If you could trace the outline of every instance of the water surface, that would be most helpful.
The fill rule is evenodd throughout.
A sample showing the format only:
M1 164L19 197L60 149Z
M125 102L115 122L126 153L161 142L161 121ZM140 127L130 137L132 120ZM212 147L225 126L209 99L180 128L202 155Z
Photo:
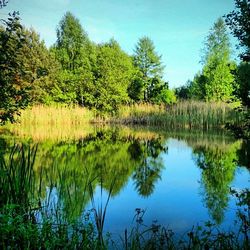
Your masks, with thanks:
M34 169L35 187L30 191L33 202L41 201L44 206L48 206L53 210L56 206L61 208L65 221L83 220L85 215L93 208L104 208L110 192L110 199L107 206L107 212L105 220L105 231L109 231L114 235L122 234L126 228L130 228L135 223L134 218L136 207L146 211L143 217L143 224L159 223L181 235L191 229L193 225L201 224L209 220L225 230L234 229L234 222L236 218L236 201L230 194L230 187L240 190L249 187L249 145L243 141L238 141L221 131L212 131L208 132L200 131L169 131L165 129L114 127L106 127L102 128L90 127L73 129L66 133L63 129L35 128L25 130L17 126L13 129L2 131L0 136L1 154L7 157L15 143L21 143L32 146L38 145Z

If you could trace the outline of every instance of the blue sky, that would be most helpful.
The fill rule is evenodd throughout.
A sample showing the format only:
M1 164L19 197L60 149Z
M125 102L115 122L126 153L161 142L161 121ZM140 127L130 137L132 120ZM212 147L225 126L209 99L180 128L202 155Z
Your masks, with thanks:
M170 87L176 87L185 84L188 79L192 79L194 75L201 67L199 63L204 40L213 24L218 18L234 9L234 0L21 0L9 0L8 6L0 10L0 18L7 17L7 13L14 10L19 10L23 24L27 27L32 26L40 35L45 41L48 46L52 45L56 39L56 28L60 20L66 11L71 11L80 21L83 27L89 35L90 39L98 43L107 41L112 37L116 39L124 50L132 55L136 43L141 36L149 36L154 42L157 52L162 55L162 60L165 67L164 79L170 82Z

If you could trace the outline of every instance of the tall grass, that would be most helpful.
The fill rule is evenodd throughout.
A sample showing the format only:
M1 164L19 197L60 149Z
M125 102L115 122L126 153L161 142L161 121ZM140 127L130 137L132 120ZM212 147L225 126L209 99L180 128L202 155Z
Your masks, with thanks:
M37 146L32 147L28 147L24 145L20 145L16 144L11 150L8 157L4 157L3 155L0 155L0 189L1 205L8 204L15 204L22 205L22 207L26 209L31 206L30 202L33 198L29 196L34 192L34 184L35 186L34 177L34 173L33 169L37 150Z
M232 123L236 125L242 123L242 114L234 109L233 105L220 102L215 103L209 102L191 101L181 101L176 104L168 106L164 105L156 105L147 103L143 104L125 105L120 108L118 114L115 116L103 116L97 115L92 111L82 107L76 106L45 106L39 105L23 111L21 114L20 122L19 126L23 126L27 127L34 126L62 126L70 128L73 126L81 126L90 123L103 124L107 123L116 124L135 124L155 126L160 126L176 128L196 128L203 129L223 127L228 123Z
M236 111L234 109L232 105L220 102L221 103L210 103L194 101L181 101L174 105L169 106L144 104L138 104L131 106L123 106L120 110L119 115L116 119L111 119L111 123L112 122L127 124L133 124L158 125L167 127L178 128L199 128L203 129L223 127L229 122L239 123L241 120L241 115Z
M21 114L20 123L25 125L29 124L36 125L55 125L59 124L66 125L80 125L88 123L89 121L93 119L93 113L89 110L86 108L78 106L64 106L60 105L56 106L48 106L38 105L22 111Z

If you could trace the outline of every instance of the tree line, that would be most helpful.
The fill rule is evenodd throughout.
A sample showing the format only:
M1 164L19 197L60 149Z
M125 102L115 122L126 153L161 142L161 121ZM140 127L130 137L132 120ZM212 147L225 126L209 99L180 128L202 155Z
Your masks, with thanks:
M57 41L48 49L34 29L27 29L21 25L18 13L14 12L7 20L3 20L3 24L0 28L0 79L1 83L0 96L0 117L2 121L14 121L14 115L19 109L35 103L49 104L53 103L76 104L103 112L115 113L120 105L137 101L142 101L156 103L170 103L175 101L174 93L170 90L167 83L163 81L163 67L161 57L156 51L152 39L143 36L138 42L132 57L122 50L118 42L111 38L107 43L96 44L90 40L86 32L82 27L79 20L69 12L64 15L57 28Z
M169 104L176 102L176 97L197 99L207 101L217 101L230 102L240 100L246 105L250 105L250 74L249 55L250 49L249 35L250 5L249 0L235 0L236 9L223 18L219 18L214 25L206 39L202 59L203 67L187 85L176 89L175 92L170 90L167 82L163 80L164 67L160 56L156 51L153 41L148 37L141 37L135 47L133 55L129 55L122 50L118 42L112 39L105 43L97 44L91 41L79 21L72 13L68 12L62 18L57 29L57 41L48 49L34 29L27 29L21 25L18 12L11 13L8 18L2 21L0 28L0 122L13 121L15 116L21 109L33 104L50 104L54 103L77 104L104 113L115 114L121 105L136 102L164 103ZM242 62L238 65L231 58L231 49L226 24L230 28L234 36L238 38L243 51L241 55ZM2 1L1 8L7 3Z

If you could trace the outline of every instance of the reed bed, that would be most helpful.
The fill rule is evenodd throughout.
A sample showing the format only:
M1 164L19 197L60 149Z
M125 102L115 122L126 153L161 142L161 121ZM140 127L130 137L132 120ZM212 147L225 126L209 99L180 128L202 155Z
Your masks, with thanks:
M167 106L165 105L157 105L146 103L130 105L125 105L120 108L116 116L100 115L86 108L77 106L41 106L43 105L34 106L26 110L22 111L19 121L20 126L60 126L67 127L85 125L89 123L102 124L123 124L155 126L161 126L173 128L193 128L204 129L224 127L228 123L232 123L236 125L242 123L242 113L235 110L232 104L221 103L213 103L194 101L181 101L176 104Z
M92 112L86 108L78 106L60 106L62 105L54 106L50 106L38 105L22 111L19 121L21 125L25 125L29 124L36 125L54 125L58 124L65 125L79 125L88 123L94 118Z
M131 106L125 106L120 109L118 117L114 118L111 118L111 123L132 124L140 124L154 126L162 126L174 128L199 128L203 129L224 127L227 123L232 122L237 124L241 122L241 114L234 109L232 104L221 103L211 103L195 101L181 101L176 104L171 106L143 104L138 104Z

